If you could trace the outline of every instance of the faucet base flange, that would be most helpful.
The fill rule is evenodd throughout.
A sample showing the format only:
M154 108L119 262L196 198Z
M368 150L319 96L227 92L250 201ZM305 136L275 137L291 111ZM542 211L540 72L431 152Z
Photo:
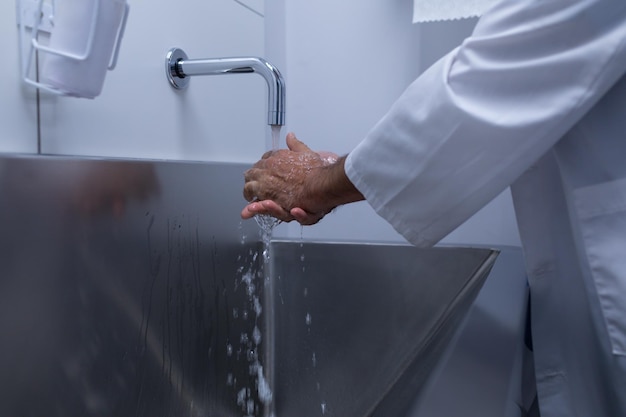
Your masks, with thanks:
M166 75L170 83L174 88L179 89L185 89L188 85L191 77L185 77L184 74L181 74L178 68L178 63L183 60L187 60L189 58L186 54L182 49L178 48L171 48L166 55L165 64Z

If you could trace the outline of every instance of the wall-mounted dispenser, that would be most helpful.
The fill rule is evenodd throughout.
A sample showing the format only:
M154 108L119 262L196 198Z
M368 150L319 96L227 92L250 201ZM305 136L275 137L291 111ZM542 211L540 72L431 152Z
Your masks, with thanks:
M112 70L115 66L129 10L126 0L17 0L17 16L19 33L21 76L25 83L56 94L76 97L93 98L101 93L107 70ZM39 69L33 69L39 60Z

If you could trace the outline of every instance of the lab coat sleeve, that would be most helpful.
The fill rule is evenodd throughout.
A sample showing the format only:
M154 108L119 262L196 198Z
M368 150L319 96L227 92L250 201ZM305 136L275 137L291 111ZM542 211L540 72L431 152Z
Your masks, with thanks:
M472 35L459 47L437 62L413 83L365 138L347 157L345 169L349 178L377 212L411 243L420 246L433 245L500 193L556 143L624 73L626 66L626 2L610 0L518 0L503 0L480 19Z

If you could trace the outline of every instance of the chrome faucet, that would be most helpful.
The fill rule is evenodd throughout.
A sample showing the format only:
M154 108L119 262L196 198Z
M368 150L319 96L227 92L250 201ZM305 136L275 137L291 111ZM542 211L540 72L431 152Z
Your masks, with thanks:
M268 125L284 125L285 119L285 85L284 80L278 69L264 59L256 57L226 58L205 59L189 60L184 51L178 48L172 48L166 55L166 74L169 81L174 88L183 89L187 87L190 76L251 73L256 73L260 75L266 80L268 87Z

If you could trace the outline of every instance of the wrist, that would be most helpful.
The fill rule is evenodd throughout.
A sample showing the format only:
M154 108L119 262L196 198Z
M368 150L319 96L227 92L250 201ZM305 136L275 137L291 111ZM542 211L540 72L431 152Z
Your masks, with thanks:
M326 213L338 206L357 201L363 200L364 196L359 192L346 175L344 168L346 156L342 156L335 162L328 165L315 168L307 178L307 183L305 187L305 193L310 203L310 211L318 213L321 212Z

